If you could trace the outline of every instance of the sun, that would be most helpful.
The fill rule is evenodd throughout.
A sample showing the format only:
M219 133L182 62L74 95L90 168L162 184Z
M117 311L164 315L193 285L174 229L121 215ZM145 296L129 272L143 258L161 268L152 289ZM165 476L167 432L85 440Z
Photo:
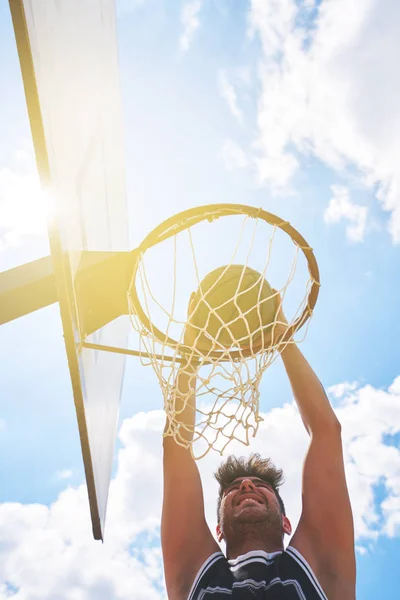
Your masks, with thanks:
M39 177L36 171L21 174L8 168L0 170L0 228L3 232L3 241L7 245L13 246L21 244L26 237L47 237L47 225L53 214L54 204L50 193L42 188Z

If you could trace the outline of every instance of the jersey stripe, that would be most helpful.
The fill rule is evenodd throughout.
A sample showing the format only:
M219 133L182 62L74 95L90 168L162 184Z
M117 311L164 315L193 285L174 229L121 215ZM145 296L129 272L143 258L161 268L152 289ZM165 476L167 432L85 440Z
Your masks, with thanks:
M306 560L297 549L291 546L287 546L286 552L296 560L301 566L313 585L320 596L324 600L328 600L310 566Z
M191 589L188 600L224 600L231 596L238 600L253 600L257 598L279 598L283 600L328 600L310 566L298 550L293 547L289 546L286 550L269 553L259 550L249 552L234 559L227 560L221 552L214 553L204 562L197 575Z

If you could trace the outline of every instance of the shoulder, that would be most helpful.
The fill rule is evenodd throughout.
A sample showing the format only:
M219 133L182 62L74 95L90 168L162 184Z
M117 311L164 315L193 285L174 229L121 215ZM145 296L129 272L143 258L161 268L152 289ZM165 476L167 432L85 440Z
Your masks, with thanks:
M333 573L331 569L327 568L317 561L309 560L306 550L306 545L302 551L294 545L290 544L284 553L286 559L286 563L290 565L290 570L293 575L301 585L307 598L315 598L325 600L355 600L355 593L352 577L341 576L337 573Z
M306 598L312 598L324 600L328 600L326 592L313 569L301 552L291 545L289 545L283 553L282 558L282 570L288 570L291 577L297 581L301 587Z
M209 556L200 568L194 580L188 596L187 600L196 600L203 597L207 591L214 591L220 587L221 593L231 591L232 587L232 577L227 559L222 552L216 552ZM213 593L213 597L217 600L217 596ZM186 600L186 595L183 599L181 600Z

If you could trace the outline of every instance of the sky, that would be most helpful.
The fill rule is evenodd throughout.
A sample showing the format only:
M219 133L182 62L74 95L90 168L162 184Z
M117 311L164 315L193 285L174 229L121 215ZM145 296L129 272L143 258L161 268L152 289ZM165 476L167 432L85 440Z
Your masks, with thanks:
M357 599L395 598L399 588L400 522L400 372L397 342L399 338L400 190L400 76L398 71L400 8L396 0L306 0L192 1L120 0L116 5L130 244L133 249L157 223L183 209L213 202L234 202L260 207L290 221L313 247L321 273L321 292L302 349L325 387L341 424L346 470L355 523L357 559ZM53 305L0 327L0 600L126 599L149 600L165 597L160 544L162 430L164 426L163 400L155 374L132 357L127 360L109 500L104 544L93 541L77 426L58 306ZM39 187L17 53L7 1L0 2L0 129L0 267L3 271L49 254L45 215ZM287 478L281 492L293 525L300 515L301 468L308 440L279 360L264 375L259 406L264 420L248 448L234 442L228 450L242 455L254 450L271 457ZM216 484L212 476L222 458L215 452L198 461L204 487L207 521L215 529Z

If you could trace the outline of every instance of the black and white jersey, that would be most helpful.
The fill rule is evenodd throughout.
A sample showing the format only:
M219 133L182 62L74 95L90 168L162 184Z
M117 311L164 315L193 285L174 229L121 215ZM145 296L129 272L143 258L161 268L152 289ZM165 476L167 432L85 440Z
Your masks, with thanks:
M288 546L286 550L272 553L261 551L251 551L233 560L226 559L222 552L213 553L204 563L196 577L187 600L316 600L328 600L325 594L307 562L295 548Z

